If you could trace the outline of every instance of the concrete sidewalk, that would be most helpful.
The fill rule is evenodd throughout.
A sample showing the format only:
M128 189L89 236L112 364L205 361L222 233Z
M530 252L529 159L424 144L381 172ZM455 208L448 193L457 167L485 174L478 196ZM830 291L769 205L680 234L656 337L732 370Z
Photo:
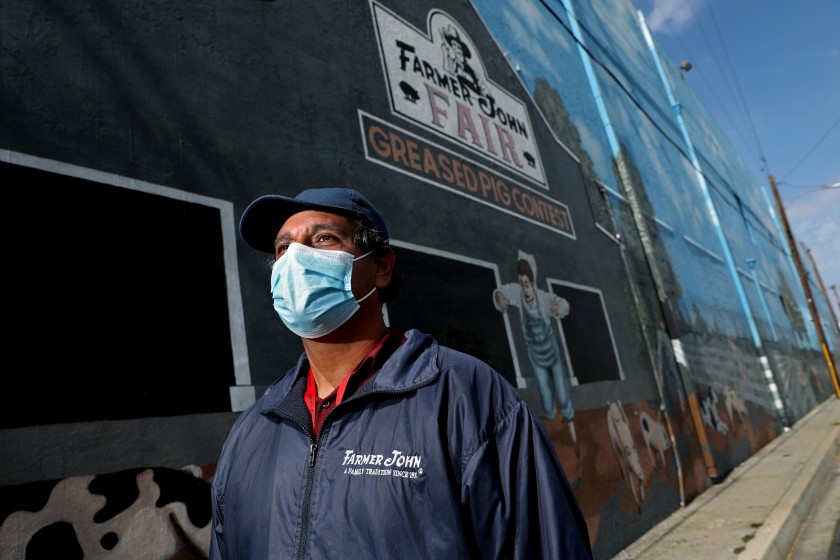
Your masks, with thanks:
M785 560L810 512L816 509L817 500L822 494L837 495L836 488L828 488L829 484L836 485L838 478L829 476L840 455L840 398L831 397L800 420L787 432L777 438L732 471L724 481L708 489L687 506L667 518L613 558L617 560L641 559L646 560L725 560ZM825 538L830 539L837 526L837 519L825 524Z

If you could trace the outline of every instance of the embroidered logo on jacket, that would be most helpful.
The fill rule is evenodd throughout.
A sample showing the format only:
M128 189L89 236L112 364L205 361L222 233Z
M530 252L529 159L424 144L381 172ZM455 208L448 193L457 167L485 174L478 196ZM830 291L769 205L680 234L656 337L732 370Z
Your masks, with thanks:
M422 459L420 455L410 455L398 450L393 450L387 455L371 453L358 453L353 449L345 451L343 462L344 474L351 475L388 476L414 479L423 474L423 469L421 465Z

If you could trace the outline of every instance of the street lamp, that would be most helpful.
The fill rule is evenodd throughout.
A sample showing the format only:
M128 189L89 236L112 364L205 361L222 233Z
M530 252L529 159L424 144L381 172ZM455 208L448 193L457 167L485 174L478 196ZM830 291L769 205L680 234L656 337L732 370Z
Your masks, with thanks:
M785 209L790 206L795 200L806 194L819 190L828 190L840 188L840 182L836 182L829 185L822 185L810 188L798 193L784 204Z

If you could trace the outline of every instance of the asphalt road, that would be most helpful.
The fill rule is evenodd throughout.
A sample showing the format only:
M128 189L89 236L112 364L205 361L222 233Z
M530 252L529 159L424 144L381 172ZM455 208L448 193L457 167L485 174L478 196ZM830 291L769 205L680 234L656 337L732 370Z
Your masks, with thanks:
M840 560L840 451L835 455L832 470L827 479L823 491L819 493L813 508L804 523L785 560Z

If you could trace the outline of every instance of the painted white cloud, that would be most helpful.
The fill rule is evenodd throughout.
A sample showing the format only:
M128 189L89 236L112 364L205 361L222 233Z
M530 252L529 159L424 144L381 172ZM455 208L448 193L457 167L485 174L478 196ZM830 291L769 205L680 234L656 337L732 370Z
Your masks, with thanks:
M646 14L645 18L649 28L653 31L665 34L676 34L692 22L693 18L692 4L696 2L688 0L653 0L653 5L650 13Z
M793 233L798 242L802 243L810 250L819 270L819 273L827 289L830 285L837 285L840 289L840 222L836 219L840 211L840 192L835 189L813 192L792 202L786 210L786 214L790 223Z

